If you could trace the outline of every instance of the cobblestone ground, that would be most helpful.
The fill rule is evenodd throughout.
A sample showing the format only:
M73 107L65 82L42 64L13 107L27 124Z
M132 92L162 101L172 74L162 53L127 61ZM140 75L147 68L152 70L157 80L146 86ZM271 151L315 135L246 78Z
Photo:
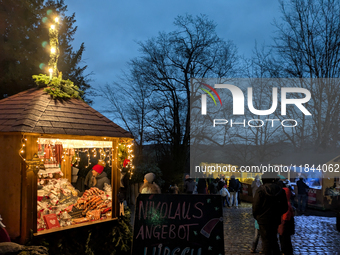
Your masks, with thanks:
M336 217L303 216L295 216L295 224L296 234L292 236L292 241L294 250L294 254L328 254L333 255L340 254L340 233L336 229ZM238 209L224 207L224 223L225 245L225 255L251 254L250 251L255 231L254 226L254 220L252 216L251 204L247 203L242 203ZM257 249L261 251L261 240Z

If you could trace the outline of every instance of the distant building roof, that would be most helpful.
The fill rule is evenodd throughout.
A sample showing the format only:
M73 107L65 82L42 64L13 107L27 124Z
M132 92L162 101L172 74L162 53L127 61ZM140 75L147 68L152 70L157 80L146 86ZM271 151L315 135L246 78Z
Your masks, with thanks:
M76 99L62 100L55 100L41 89L34 88L17 94L4 99L0 100L0 132L21 132L30 133L53 134L61 134L85 136L97 136L118 137L133 138L132 134L122 128L92 108L81 100Z
M313 164L315 168L319 166L320 165L324 164L331 160L340 155L340 150L338 149L330 149L326 151L324 151L318 152L312 149L305 149L298 152L290 152L282 153L280 156L276 157L269 161L269 163L274 164L281 165L279 164L286 165L295 165L297 166L302 165L304 168L307 163L311 168Z

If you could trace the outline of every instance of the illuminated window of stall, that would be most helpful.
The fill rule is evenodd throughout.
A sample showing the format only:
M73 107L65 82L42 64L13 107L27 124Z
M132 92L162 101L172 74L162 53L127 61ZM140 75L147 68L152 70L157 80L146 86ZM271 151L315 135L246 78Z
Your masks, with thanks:
M112 167L112 141L76 140L64 139L38 138L38 156L41 161L38 174L37 203L37 231L41 233L52 228L56 230L62 228L74 225L92 223L96 221L111 219L112 197L112 187L111 183Z

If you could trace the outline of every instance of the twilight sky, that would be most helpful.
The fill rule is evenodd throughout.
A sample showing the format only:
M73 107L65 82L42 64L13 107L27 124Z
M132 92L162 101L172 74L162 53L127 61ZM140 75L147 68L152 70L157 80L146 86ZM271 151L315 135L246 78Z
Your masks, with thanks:
M75 12L78 29L75 35L74 48L78 49L81 43L85 42L85 51L82 58L88 66L88 72L93 72L91 86L95 88L106 83L112 83L126 66L127 61L139 55L137 41L144 41L149 38L157 36L160 31L169 32L174 30L173 22L176 15L183 15L187 13L192 15L205 14L217 23L216 33L225 40L232 40L238 48L238 54L250 57L256 40L259 46L264 43L267 45L272 43L274 27L271 25L274 18L279 19L280 15L278 1L274 0L185 0L173 0L169 1L159 0L127 0L123 1L113 0L64 0L68 8L68 16ZM97 98L92 106L98 111L102 108Z

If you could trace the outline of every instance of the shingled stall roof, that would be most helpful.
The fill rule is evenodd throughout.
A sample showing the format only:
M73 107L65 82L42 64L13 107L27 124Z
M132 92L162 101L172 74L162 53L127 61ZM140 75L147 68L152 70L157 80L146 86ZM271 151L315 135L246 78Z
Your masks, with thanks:
M61 101L52 99L51 96L46 93L41 89L34 88L0 100L0 132L20 132L46 134L61 134L83 136L117 137L132 138L132 134L122 128L92 108L81 100L75 99L70 99Z

